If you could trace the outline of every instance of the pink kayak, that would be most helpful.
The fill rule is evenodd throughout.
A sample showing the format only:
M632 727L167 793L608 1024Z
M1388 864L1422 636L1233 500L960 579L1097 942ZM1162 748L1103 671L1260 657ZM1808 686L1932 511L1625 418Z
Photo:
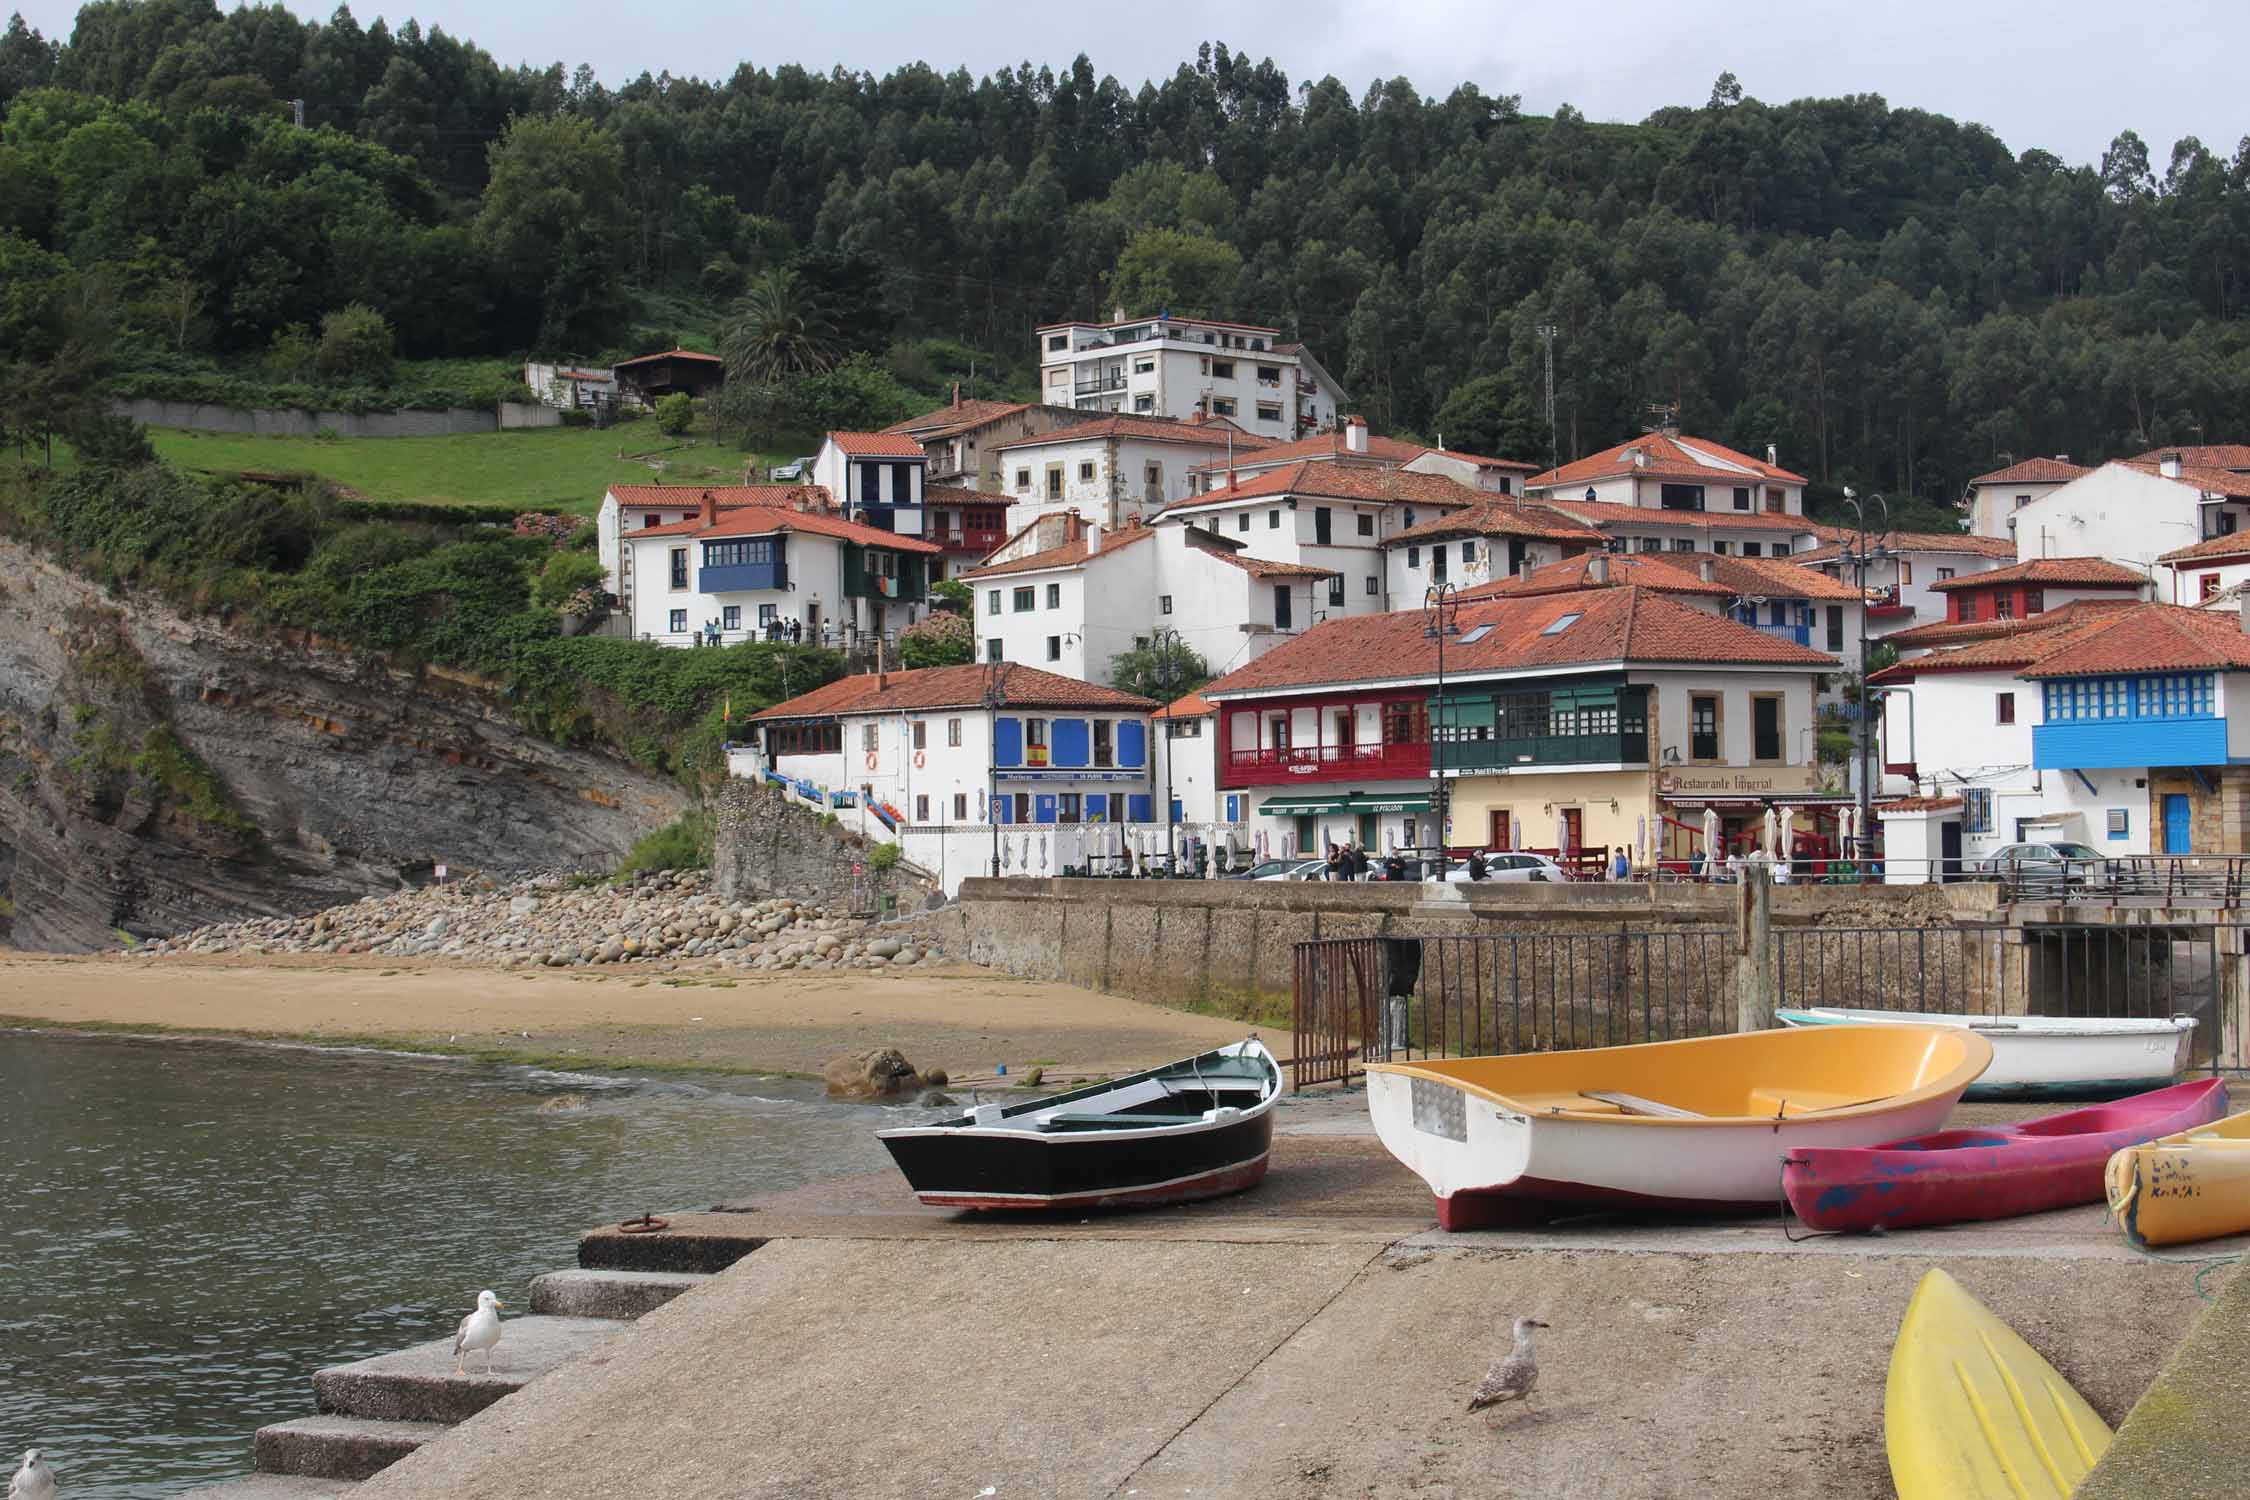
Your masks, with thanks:
M2223 1118L2228 1108L2225 1081L2209 1078L2011 1125L1959 1129L1863 1148L1801 1148L1784 1158L1783 1189L1791 1208L1805 1225L1822 1230L1867 1231L2010 1217L2103 1200L2105 1163L2115 1151Z

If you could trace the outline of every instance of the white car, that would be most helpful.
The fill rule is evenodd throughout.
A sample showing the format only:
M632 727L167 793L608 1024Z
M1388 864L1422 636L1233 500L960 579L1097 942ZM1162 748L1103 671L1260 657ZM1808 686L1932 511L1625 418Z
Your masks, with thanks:
M1485 882L1565 882L1568 878L1558 865L1546 856L1532 853L1499 851L1481 855L1486 868ZM1444 878L1447 883L1470 883L1471 878L1466 862L1453 865Z
M1252 880L1318 880L1324 878L1326 868L1324 859L1291 858L1264 861L1236 878Z

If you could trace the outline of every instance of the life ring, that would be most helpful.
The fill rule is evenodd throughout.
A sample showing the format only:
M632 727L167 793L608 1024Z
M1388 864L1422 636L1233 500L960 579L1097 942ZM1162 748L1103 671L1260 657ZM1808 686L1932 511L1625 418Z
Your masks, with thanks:
M913 766L918 769L925 767L926 763L926 753L922 751L916 751L913 756Z
M876 752L868 752L865 757L865 764L868 769L872 770L876 768L878 764L878 756Z

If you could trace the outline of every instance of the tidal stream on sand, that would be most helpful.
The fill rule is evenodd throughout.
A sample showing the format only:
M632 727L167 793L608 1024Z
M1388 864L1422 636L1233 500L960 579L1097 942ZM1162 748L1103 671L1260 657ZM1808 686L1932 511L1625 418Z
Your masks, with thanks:
M10 1470L25 1447L44 1447L72 1500L143 1500L247 1471L252 1428L314 1412L309 1375L318 1367L445 1336L486 1286L521 1311L531 1276L573 1264L579 1230L646 1210L707 1206L825 1176L880 1168L887 1159L871 1132L895 1111L826 1101L817 1084L765 1078L584 1076L373 1052L0 1030L0 1452Z

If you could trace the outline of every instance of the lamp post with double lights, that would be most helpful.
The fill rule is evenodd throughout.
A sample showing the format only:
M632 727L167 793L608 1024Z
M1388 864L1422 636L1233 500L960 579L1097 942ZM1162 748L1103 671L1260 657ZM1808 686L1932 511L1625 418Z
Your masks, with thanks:
M1450 581L1431 585L1424 596L1425 638L1436 642L1436 693L1428 727L1432 778L1431 812L1435 830L1436 878L1443 879L1445 872L1445 839L1449 808L1443 765L1444 721L1446 716L1445 683L1445 644L1448 636L1458 636L1459 588Z
M1171 743L1175 725L1170 709L1176 697L1178 656L1185 650L1184 641L1175 628L1159 626L1150 637L1151 648L1156 652L1158 677L1164 700L1164 716L1162 733L1165 767L1166 874L1175 877L1179 874L1176 843L1177 825L1174 810L1172 766L1175 753Z
M1856 756L1860 767L1855 858L1863 880L1874 859L1872 733L1873 694L1868 681L1870 644L1867 629L1869 605L1867 587L1868 572L1872 563L1892 558L1892 551L1881 538L1888 538L1891 528L1887 502L1880 493L1868 497L1879 507L1881 525L1877 538L1871 539L1866 528L1866 510L1861 498L1848 486L1843 497L1856 516L1856 544L1847 548L1843 557L1853 565L1862 605L1859 638L1859 679Z

